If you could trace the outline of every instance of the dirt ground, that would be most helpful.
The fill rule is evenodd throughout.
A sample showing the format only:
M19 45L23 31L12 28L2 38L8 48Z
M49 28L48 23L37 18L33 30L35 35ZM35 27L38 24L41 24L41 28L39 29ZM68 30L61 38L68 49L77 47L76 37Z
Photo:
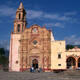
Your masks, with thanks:
M66 71L57 73L51 72L43 72L37 73L39 72L30 73L29 71L21 72L8 72L0 71L0 80L80 80L80 70L70 70Z

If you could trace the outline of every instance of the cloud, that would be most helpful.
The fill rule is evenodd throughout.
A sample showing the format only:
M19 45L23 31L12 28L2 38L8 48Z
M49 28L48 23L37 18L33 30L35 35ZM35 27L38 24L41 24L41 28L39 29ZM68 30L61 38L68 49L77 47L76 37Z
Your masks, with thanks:
M54 23L56 24L53 26L58 27L64 28L64 25L62 23L56 22L58 23Z
M66 21L70 20L70 17L64 16L63 14L63 16L60 14L44 14L44 18L52 19L55 20L62 21Z
M64 24L59 22L55 22L57 23L47 23L43 24L47 26L45 27L55 27L64 28Z
M2 18L0 19L0 23L4 23L4 20L3 20L4 17L7 23L9 23L12 22L15 17L16 14L16 9L6 5L0 6L0 17ZM6 17L8 17L8 19L6 20ZM11 18L11 19L10 18ZM9 19L10 19L10 20Z
M29 10L27 10L27 13L28 19L35 19L36 18L41 19L39 18L45 19L49 19L61 21L66 21L70 19L70 17L62 16L61 15L56 13L57 14L44 13L46 12L41 11Z
M27 10L27 17L28 19L32 19L39 18L43 16L43 12L41 11L29 10Z
M32 20L30 19L34 20L39 19L37 20L42 20L43 22L43 19L45 24L46 21L44 20L48 20L49 22L52 21L60 22L59 23L56 24L55 22L55 25L52 23L48 23L55 26L57 27L60 26L63 27L64 24L60 23L61 22L65 23L69 22L67 23L78 23L78 19L77 18L73 18L70 16L66 16L69 15L76 15L77 12L67 12L62 14L60 13L54 13L56 14L52 13L47 13L43 11L31 10L26 10L27 14L27 19ZM15 18L16 13L17 9L14 8L7 5L2 5L4 6L0 6L0 16L12 18L12 19Z
M76 16L76 13L71 12L73 13L69 12L71 13L67 12L69 13L64 13L65 15L63 15L59 13L54 14L53 12L53 14L47 13L43 11L39 11L31 10L27 10L27 18L30 19L37 19L35 18L40 19L46 20L44 19L53 20L59 21L72 23L73 21L73 23L76 22L77 19L70 17L72 16L66 16L68 15L70 15L73 14L71 15L75 14Z
M63 14L67 16L72 16L77 15L77 14L76 10L75 12L67 12Z
M13 17L15 15L16 11L17 10L8 6L4 5L5 6L0 6L0 16L9 16Z
M59 17L59 15L57 14L44 14L43 18L44 16L44 18L53 19L58 19Z
M63 21L70 21L71 18L70 17L62 16L58 18L58 20Z
M65 39L67 44L76 45L80 45L80 37L75 36L77 35L73 35L69 37L65 37L64 39L64 41Z
M5 50L9 50L9 41L5 40L0 40L0 48L4 48Z

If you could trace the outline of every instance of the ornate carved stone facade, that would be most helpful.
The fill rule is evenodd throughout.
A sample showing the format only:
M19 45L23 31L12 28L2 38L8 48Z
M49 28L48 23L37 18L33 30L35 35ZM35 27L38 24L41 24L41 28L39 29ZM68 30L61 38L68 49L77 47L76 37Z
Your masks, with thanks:
M51 39L50 41L51 37L50 39L51 33L51 31L50 30L46 30L46 28L45 27L41 28L41 27L37 25L34 25L29 28L26 28L24 32L21 34L20 45L20 58L21 70L23 68L27 69L25 68L30 68L32 66L32 62L35 58L36 60L37 58L39 67L44 68L49 68L50 62L50 53L51 55L50 50L51 50L50 47L50 43Z

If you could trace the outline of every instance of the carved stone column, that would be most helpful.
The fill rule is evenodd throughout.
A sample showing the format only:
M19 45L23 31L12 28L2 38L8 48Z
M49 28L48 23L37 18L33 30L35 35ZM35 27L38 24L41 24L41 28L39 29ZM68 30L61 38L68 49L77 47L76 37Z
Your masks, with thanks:
M78 67L78 58L76 58L76 70Z

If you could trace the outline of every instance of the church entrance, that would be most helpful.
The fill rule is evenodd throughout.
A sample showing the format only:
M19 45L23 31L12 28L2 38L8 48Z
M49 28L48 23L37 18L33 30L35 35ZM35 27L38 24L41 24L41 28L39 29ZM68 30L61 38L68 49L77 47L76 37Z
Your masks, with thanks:
M34 67L34 69L38 69L38 61L39 60L36 59L32 60L32 67Z

